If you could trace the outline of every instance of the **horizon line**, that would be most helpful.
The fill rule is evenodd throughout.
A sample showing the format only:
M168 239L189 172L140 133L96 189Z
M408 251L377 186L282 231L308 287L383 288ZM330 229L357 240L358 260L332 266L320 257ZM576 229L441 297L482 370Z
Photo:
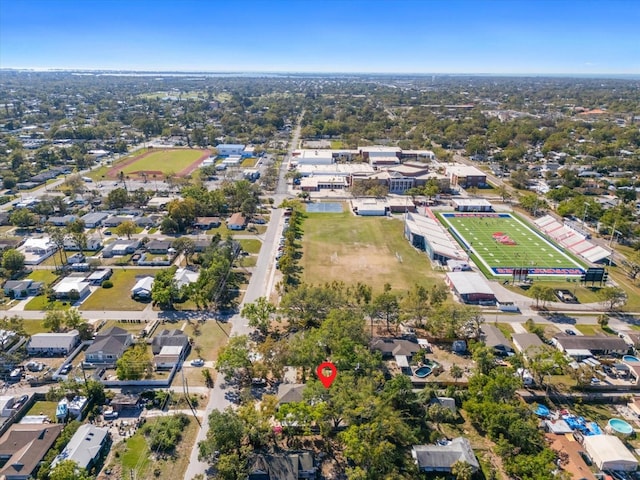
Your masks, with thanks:
M441 75L454 76L556 76L569 77L573 76L586 77L592 76L597 77L607 76L622 77L640 77L640 73L590 72L577 73L567 72L475 72L450 72L443 71L439 72L381 71L332 71L278 70L248 70L238 69L218 70L176 69L135 69L125 68L121 69L109 68L83 68L61 67L0 67L0 72L11 71L46 73L50 72L57 72L108 73L177 74L223 74L227 75L240 74L276 74L289 75L293 74L312 75L384 75L427 76Z

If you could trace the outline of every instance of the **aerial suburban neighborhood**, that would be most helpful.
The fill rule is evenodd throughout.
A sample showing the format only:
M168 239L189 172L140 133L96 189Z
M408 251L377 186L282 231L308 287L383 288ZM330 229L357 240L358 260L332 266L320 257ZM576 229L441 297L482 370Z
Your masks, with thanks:
M267 480L560 479L640 479L640 81L632 76L269 73L265 74L82 69L54 70L7 68L0 47L0 382L0 480L177 479Z

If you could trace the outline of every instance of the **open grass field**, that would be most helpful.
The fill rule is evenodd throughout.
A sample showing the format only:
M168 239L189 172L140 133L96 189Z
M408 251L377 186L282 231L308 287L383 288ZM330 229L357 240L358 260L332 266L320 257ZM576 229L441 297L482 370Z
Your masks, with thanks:
M195 169L200 161L208 158L210 151L197 149L142 149L124 158L107 171L106 176L112 179L117 179L121 171L127 176L136 177L141 177L142 173L146 173L149 178L155 176L162 177L169 173L175 174L177 176L183 176Z
M163 458L153 455L143 434L139 431L123 443L119 444L112 449L114 455L110 455L106 465L112 469L114 478L133 478L144 479L155 478L161 480L173 480L183 477L188 465L190 452L197 435L198 423L193 418L182 433L182 439L178 445L174 455ZM157 422L158 418L151 418L146 421L152 425Z
M135 301L131 297L131 289L139 278L137 277L150 276L155 276L158 270L148 269L116 269L113 273L111 280L113 284L112 288L107 289L100 287L85 300L80 306L80 310L113 310L142 311L147 305L147 303Z
M302 239L303 255L299 263L303 269L302 280L308 283L315 284L334 281L342 281L348 284L363 282L372 286L375 293L379 293L387 282L396 290L406 290L416 283L429 287L443 280L432 270L428 257L414 249L404 237L402 221L394 218L380 217L358 217L348 212L342 213L308 213L302 224L304 235Z
M453 235L465 250L470 251L472 258L474 255L484 272L490 276L511 277L514 268L528 268L531 276L559 276L563 277L580 275L584 270L582 265L538 234L530 227L514 216L508 213L441 213L439 215L444 224L448 226Z

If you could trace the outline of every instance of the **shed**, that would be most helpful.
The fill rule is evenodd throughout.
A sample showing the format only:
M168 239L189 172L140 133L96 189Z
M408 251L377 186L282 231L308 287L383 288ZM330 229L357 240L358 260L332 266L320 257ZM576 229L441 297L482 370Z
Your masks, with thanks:
M587 452L593 460L593 462L600 470L623 471L635 471L638 465L638 461L619 438L613 435L593 435L584 437L584 446Z

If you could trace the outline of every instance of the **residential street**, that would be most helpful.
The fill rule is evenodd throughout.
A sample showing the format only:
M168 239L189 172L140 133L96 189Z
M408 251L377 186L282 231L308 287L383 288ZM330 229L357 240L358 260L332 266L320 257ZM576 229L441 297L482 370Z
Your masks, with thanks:
M269 296L274 283L275 271L275 255L278 244L277 240L282 231L283 221L282 209L274 209L271 215L271 220L264 236L263 245L244 297L243 303L251 303L261 296ZM205 439L208 429L208 416L213 409L223 410L232 404L225 397L224 380L222 376L218 374L214 386L210 391L209 401L203 413L202 427L199 431L191 453L189 464L184 476L184 480L191 480L197 475L205 472L208 467L207 463L198 460L198 443ZM304 113L303 111L298 120L289 145L288 154L281 164L279 178L274 197L276 207L287 197L286 178L287 164L292 152L297 146L301 128L300 121ZM230 319L231 325L231 335L241 335L249 333L251 329L241 315L237 314ZM241 304L239 310L243 309Z

